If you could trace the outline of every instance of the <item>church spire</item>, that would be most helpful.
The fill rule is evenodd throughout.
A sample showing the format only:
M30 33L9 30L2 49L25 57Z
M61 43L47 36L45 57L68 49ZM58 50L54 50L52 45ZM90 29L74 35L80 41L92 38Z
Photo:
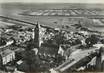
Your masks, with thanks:
M39 24L38 21L34 30L34 35L35 33L34 39L35 47L38 48L39 48Z

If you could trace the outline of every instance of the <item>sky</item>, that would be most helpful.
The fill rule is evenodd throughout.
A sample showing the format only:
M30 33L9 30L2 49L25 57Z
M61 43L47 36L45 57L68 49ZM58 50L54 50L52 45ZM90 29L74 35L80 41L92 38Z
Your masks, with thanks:
M31 3L103 3L104 5L104 0L0 0L0 3L9 2L18 2Z

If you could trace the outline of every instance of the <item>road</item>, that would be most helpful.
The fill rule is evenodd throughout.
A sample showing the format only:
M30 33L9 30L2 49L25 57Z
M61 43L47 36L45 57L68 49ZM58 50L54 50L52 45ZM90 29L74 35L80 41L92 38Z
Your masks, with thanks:
M62 72L65 71L65 70L70 68L75 65L80 61L87 56L88 56L92 53L95 53L97 49L98 50L100 49L97 47L93 47L85 50L79 49L74 52L70 55L69 59L62 64L53 70L56 70L57 72L57 70Z

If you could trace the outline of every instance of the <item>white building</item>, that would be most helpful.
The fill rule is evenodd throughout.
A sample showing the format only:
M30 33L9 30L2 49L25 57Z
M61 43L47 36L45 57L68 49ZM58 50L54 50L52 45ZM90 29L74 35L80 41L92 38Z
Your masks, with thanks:
M0 51L0 54L2 59L2 63L3 65L7 64L7 63L12 61L15 60L15 52L9 49L5 49L7 50Z

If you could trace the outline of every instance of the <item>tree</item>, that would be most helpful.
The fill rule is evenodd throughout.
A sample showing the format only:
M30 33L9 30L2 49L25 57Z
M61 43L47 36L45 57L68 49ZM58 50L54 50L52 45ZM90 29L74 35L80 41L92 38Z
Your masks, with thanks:
M96 35L92 35L86 39L85 42L88 46L92 46L98 42L99 40L99 39Z
M27 47L26 48L27 51L33 49L35 47L33 39L30 39L30 40L26 42Z
M38 56L35 55L35 51L31 50L33 49L33 45L32 44L28 44L26 48L26 51L25 49L23 56L24 54L23 58L26 63L27 67L28 65L27 69L28 67L27 71L29 72L33 72L35 70L33 69L37 70L35 69L39 67L39 62L40 64Z
M7 44L6 43L5 39L6 41L6 39L1 37L0 40L0 46Z
M56 34L54 38L58 46L59 46L59 45L64 43L64 38L65 40L64 33L63 35L60 31L58 34Z

